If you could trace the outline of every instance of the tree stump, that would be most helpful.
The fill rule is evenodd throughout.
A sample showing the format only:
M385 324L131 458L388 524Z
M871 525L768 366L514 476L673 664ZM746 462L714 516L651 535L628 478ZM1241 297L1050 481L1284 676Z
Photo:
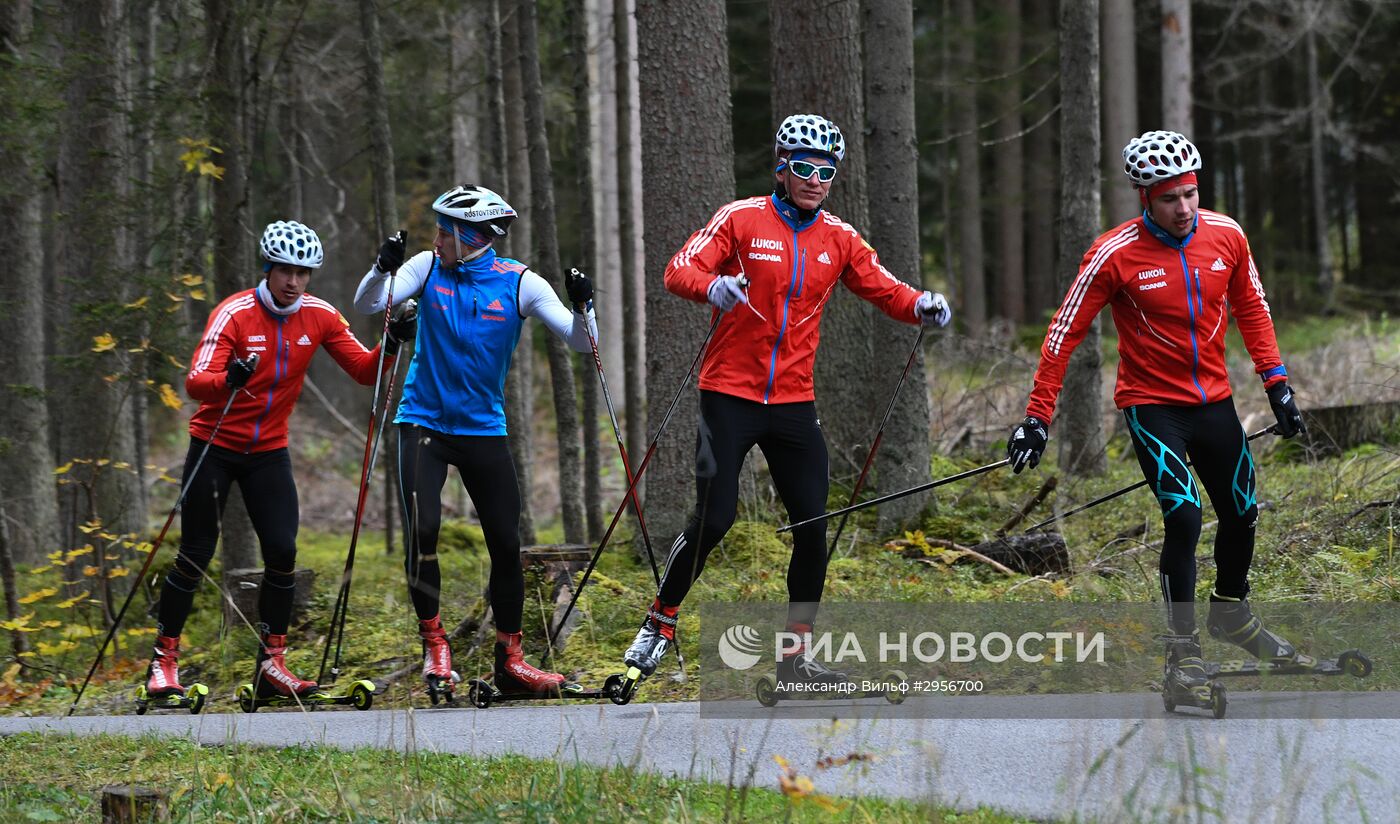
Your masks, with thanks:
M520 555L522 569L528 570L532 567L542 567L542 576L550 588L550 597L553 604L550 627L557 627L575 591L574 582L576 575L585 569L592 557L593 547L579 544L556 544L552 545L535 545L522 547ZM567 624L559 629L553 645L555 654L562 651L568 637L581 620L581 611L576 607L569 617Z
M1062 535L1050 532L1035 532L1006 536L974 546L974 550L1015 570L1030 575L1067 572L1072 568L1067 547Z
M239 618L239 612L255 627L259 624L258 595L264 570L260 568L227 570L223 575L232 603L227 599L221 599L225 626L236 627L243 625L243 618ZM294 625L300 616L305 615L312 595L315 577L314 571L308 568L302 568L295 571L296 589L292 609L291 620Z
M165 797L162 793L152 788L129 785L109 785L101 788L101 811L103 824L146 824L150 822L163 822L168 820L168 811Z
M1301 445L1314 455L1338 454L1352 447L1365 443L1382 443L1395 438L1395 434L1400 431L1400 402L1386 401L1342 406L1303 408L1302 413L1309 432L1298 437Z

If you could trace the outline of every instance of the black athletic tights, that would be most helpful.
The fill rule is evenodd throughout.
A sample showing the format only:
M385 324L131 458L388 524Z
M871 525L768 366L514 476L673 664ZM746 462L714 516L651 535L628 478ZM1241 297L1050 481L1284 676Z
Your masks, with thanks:
M697 503L688 525L671 547L660 589L662 604L679 605L703 570L707 556L733 525L737 512L739 474L746 454L757 444L766 458L775 487L793 523L824 513L828 490L828 454L814 403L763 404L712 391L701 391L696 453ZM794 546L787 573L791 622L811 624L824 587L827 559L825 520L792 530Z
M519 523L521 501L514 467L505 436L462 436L445 434L411 424L399 424L399 462L401 502L405 527L405 563L410 595L419 620L429 620L440 613L441 577L437 554L438 535L441 521L441 493L446 481L449 466L455 466L478 513L491 560L489 584L490 599L497 630L508 633L521 632L524 592L524 580L519 557Z
M157 631L166 636L179 637L191 609L194 595L206 568L213 557L220 532L221 522L230 487L236 480L261 547L265 570L259 597L260 620L270 634L286 634L289 624L295 585L294 575L299 514L298 497L287 448L247 454L212 445L181 507L181 549L161 591ZM184 468L182 487L187 481L206 443L192 437Z
M1185 606L1195 601L1196 570L1195 552L1202 526L1202 497L1186 461L1189 457L1216 513L1219 522L1213 550L1217 571L1215 590L1223 596L1242 598L1248 593L1247 575L1252 560L1257 515L1255 466L1231 398L1200 406L1138 405L1123 410L1140 465L1161 506L1164 519L1164 538L1160 561L1161 584L1172 631L1187 635L1195 629L1194 614Z

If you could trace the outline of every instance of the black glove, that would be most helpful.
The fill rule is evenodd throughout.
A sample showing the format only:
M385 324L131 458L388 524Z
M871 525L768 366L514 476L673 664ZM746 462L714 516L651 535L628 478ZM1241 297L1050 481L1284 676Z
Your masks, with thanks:
M586 313L594 294L593 286L588 276L572 267L565 280L565 288L569 299L575 310L581 313Z
M1034 416L1027 416L1012 432L1007 445L1007 455L1014 473L1018 474L1027 466L1034 468L1038 465L1048 442L1048 430L1046 424Z
M255 371L260 357L258 353L254 353L245 358L234 358L229 360L226 367L226 385L235 390L245 386Z
M399 230L396 234L387 238L381 246L376 261L377 268L384 273L393 273L404 263L405 255L406 235L404 230Z
M392 310L388 324L387 335L384 344L384 351L387 356L396 356L400 345L404 342L412 339L416 336L417 320L417 304L415 300L410 299L401 303Z
M1295 396L1285 379L1265 389L1271 408L1277 419L1275 431L1278 435L1286 439L1301 433L1306 433L1306 428L1299 409L1295 401Z

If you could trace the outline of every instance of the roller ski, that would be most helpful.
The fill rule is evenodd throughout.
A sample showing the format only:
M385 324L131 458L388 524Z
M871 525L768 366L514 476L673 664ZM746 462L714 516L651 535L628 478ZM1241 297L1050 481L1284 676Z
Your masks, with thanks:
M434 707L440 703L455 704L455 687L461 680L460 675L452 669L451 648L445 631L442 626L440 615L426 621L419 620L419 629L424 659L422 676L430 702Z
M1198 632L1187 635L1161 635L1158 639L1166 642L1166 656L1163 679L1163 704L1167 712L1175 712L1178 707L1188 707L1210 710L1214 718L1219 719L1225 717L1227 705L1226 687L1209 677L1207 665L1204 661Z
M368 680L359 680L352 683L347 691L333 692L321 687L315 682L298 678L288 669L285 661L286 635L266 635L263 640L259 653L253 683L240 685L236 695L240 709L250 714L263 707L296 707L310 709L322 706L350 705L359 710L368 710L372 705L376 686Z
M526 662L524 658L521 633L505 633L498 631L494 651L494 669L490 678L473 678L468 686L468 700L475 708L486 709L494 703L527 700L542 700L575 697L582 698L601 697L601 691L585 691L581 685L570 682L561 674L542 671Z
M907 694L907 676L900 670L891 670L885 673L874 689L866 688L843 672L832 670L802 649L779 660L775 674L762 676L755 684L755 697L762 706L772 708L784 699L857 699L882 697L891 704L902 704Z
M180 684L178 675L179 643L178 637L157 636L152 661L147 670L147 682L137 687L134 699L136 714L143 715L152 709L165 710L187 710L192 714L199 714L204 707L209 692L208 687L201 683L194 683L187 687Z
M1356 678L1366 678L1373 672L1373 664L1370 658L1358 650L1347 650L1334 659L1317 659L1301 654L1295 654L1292 661L1286 662L1243 660L1209 662L1205 664L1207 675L1212 679L1230 677L1282 675L1315 675L1332 676L1349 675Z
M1264 628L1259 618L1254 615L1247 600L1243 598L1228 598L1212 593L1207 621L1207 629L1212 637L1241 647L1261 662L1279 665L1293 665L1308 657L1299 655L1293 645L1278 635Z

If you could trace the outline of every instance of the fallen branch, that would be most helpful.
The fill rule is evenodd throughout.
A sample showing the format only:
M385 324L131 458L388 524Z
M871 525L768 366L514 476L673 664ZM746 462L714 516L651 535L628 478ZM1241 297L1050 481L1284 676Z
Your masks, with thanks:
M926 539L924 543L929 546L941 548L953 551L961 557L967 557L985 564L1008 576L1015 576L1019 574L1007 566L977 551L949 540L941 539ZM909 544L910 548L905 550L903 554L914 559L915 561L929 565L935 565L944 562L924 556L921 548L913 544ZM902 542L891 542L896 545Z
M1358 508L1349 515L1345 520L1349 521L1362 513L1371 509L1395 507L1400 506L1400 494L1394 500L1380 500L1367 503Z
M1058 475L1051 475L1042 485L1039 491L997 529L996 534L999 537L1005 536L1009 531L1026 518L1028 514L1041 504L1049 494L1056 488L1058 481Z

